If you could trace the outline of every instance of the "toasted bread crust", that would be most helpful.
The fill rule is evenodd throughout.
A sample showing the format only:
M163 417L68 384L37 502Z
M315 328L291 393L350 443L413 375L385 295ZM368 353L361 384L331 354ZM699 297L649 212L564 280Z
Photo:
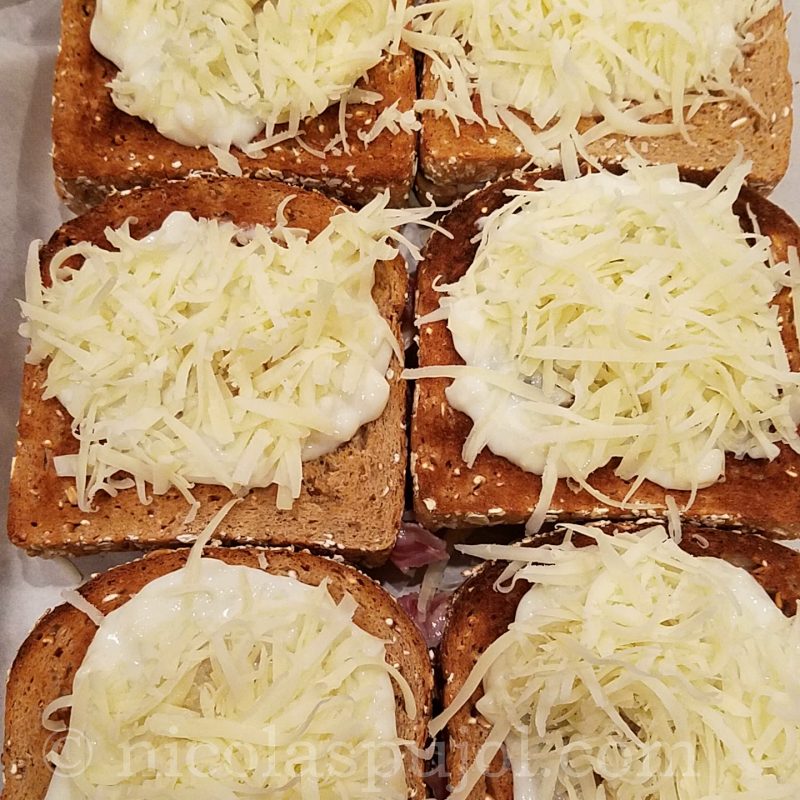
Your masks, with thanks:
M151 124L122 112L113 105L107 85L117 72L114 65L95 51L88 36L97 0L62 0L61 39L55 74L53 112L53 162L58 192L71 209L79 213L96 204L113 191L196 174L223 175L209 149L183 146L160 135ZM322 190L355 205L362 205L387 188L395 205L403 205L411 188L416 159L416 134L400 132L395 135L385 131L366 148L356 134L383 110L398 100L401 112L410 109L416 97L416 76L413 56L405 46L401 54L384 58L358 85L381 94L384 98L377 105L355 104L348 107L347 131L351 153L329 154L323 160L290 141L272 148L263 158L251 159L234 149L246 177L275 179ZM311 148L321 151L339 131L337 103L302 127L304 139Z
M66 604L49 612L39 621L18 652L8 679L3 760L5 786L3 800L38 800L46 794L52 771L44 756L64 734L54 735L41 726L42 709L51 701L70 692L74 676L95 634L96 626L80 611ZM326 558L284 550L271 550L210 548L204 554L231 564L260 568L258 554L265 553L268 573L296 577L304 583L316 585L328 579L331 595L338 601L346 591L359 603L353 619L365 631L386 641L386 656L389 663L396 664L411 687L418 704L417 719L408 718L401 695L395 685L397 730L400 738L413 740L420 749L424 746L431 706L433 675L425 644L414 624L391 597L374 581L354 568ZM157 552L102 573L80 588L80 593L105 615L121 606L152 580L180 568L185 562L188 550ZM424 798L423 763L406 750L404 755L408 785L413 797Z
M506 564L491 562L478 568L456 593L451 602L441 647L441 665L444 689L444 705L451 703L479 658L489 645L505 632L515 617L517 606L531 585L521 580L507 593L496 592L492 588ZM722 558L752 574L784 612L790 616L795 614L800 593L800 555L759 535L744 535L731 531L685 526L680 547L693 555ZM491 728L474 706L484 693L480 687L453 718L447 729L446 744L447 765L452 785L456 785L473 762ZM495 800L511 800L513 796L512 774L499 753L469 795L469 800L482 800L489 795ZM554 534L542 540L557 542L561 536ZM576 544L589 544L591 540L581 537L576 539Z
M414 508L421 523L432 529L525 523L535 507L541 487L541 477L525 471L485 448L470 468L460 454L472 420L448 405L445 394L449 379L423 379L416 383L411 435ZM700 491L685 518L713 526L762 529L773 537L800 535L800 455L783 445L776 460L726 457L726 479ZM431 237L418 273L416 314L421 317L439 306L434 283L451 283L463 275L473 260L478 244L470 241L477 232L476 221L504 204L506 189L533 189L539 177L556 178L561 174L553 171L505 179L473 194L440 222L453 238L436 233ZM750 226L747 214L748 206L759 221L761 232L771 237L775 258L785 260L789 246L800 246L800 229L783 211L748 188L743 190L734 208L746 228ZM584 491L575 492L560 479L550 506L550 516L560 521L610 518L619 519L650 514L605 507ZM445 321L423 325L419 333L419 366L464 363L457 353ZM790 291L782 290L776 298L783 318L782 334L792 370L800 371L800 363ZM615 462L591 474L590 484L617 501L622 501L630 484L614 475ZM670 490L645 481L632 500L636 503L664 506L666 493L675 497L679 506L686 506L690 493ZM710 180L711 174L684 170L684 178L703 184Z
M780 4L752 27L757 43L748 50L737 82L750 92L763 117L742 99L703 106L690 121L691 144L678 134L665 137L607 137L588 146L589 154L603 163L616 163L629 156L628 144L653 163L676 163L691 169L720 169L734 157L740 145L753 163L749 184L762 191L770 191L788 170L792 123L792 84L789 69L789 50L783 9ZM436 203L446 204L525 165L530 158L521 147L518 140L508 129L461 123L461 134L457 137L450 121L443 115L437 118L434 112L424 112L420 139L420 168L417 179L418 194L423 198L429 193ZM429 99L435 96L435 83L427 59L422 78L422 97ZM657 123L670 121L670 115L665 113L649 119ZM595 123L585 117L579 127L582 132Z
M276 487L254 490L230 511L221 529L225 544L299 545L315 549L332 548L349 558L373 565L386 560L394 544L404 505L406 385L400 378L401 365L392 357L389 403L380 418L362 427L352 440L327 455L304 464L302 493L289 512L276 509ZM102 494L95 498L96 511L86 514L75 506L74 479L57 477L51 457L77 451L69 417L56 399L41 401L46 366L25 364L16 456L10 487L8 530L11 541L32 554L85 553L106 550L176 546L192 541L231 494L224 487L199 484L193 492L202 505L194 522L184 525L188 505L176 490L154 497L150 506L140 504L134 491L123 491L115 498ZM61 227L41 250L42 277L46 280L48 260L63 247L81 240L108 247L102 231L135 217L130 231L137 238L156 228L171 211L182 208L196 216L228 218L241 225L274 224L276 206L289 195L295 196L286 209L287 221L316 235L340 206L329 198L274 182L199 178L112 197L95 209ZM407 290L407 274L401 257L377 265L373 296L398 339Z

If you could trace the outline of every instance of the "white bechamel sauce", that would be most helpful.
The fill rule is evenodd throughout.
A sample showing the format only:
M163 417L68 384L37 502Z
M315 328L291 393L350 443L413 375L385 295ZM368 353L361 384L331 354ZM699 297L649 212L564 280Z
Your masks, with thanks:
M233 144L240 147L248 143L263 126L254 114L218 98L196 91L185 94L177 92L172 106L157 103L155 89L164 79L162 75L165 48L176 45L170 41L172 29L162 16L153 15L140 27L134 26L126 17L126 3L115 0L99 0L91 28L91 41L96 50L126 72L133 86L141 87L134 96L127 95L124 102L116 103L131 113L153 122L162 135L181 144L192 146L212 144L223 146Z
M331 420L332 433L328 435L313 431L303 446L302 457L304 461L311 460L331 452L343 443L349 441L362 425L379 417L385 408L389 398L389 385L385 377L392 354L392 348L385 342L376 344L372 370L365 372L363 380L356 392L347 394L339 393L331 394L322 398L318 406L319 411Z

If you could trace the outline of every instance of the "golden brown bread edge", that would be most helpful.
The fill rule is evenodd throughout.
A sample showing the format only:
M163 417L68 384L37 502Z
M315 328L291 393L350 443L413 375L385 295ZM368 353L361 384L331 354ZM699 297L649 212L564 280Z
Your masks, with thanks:
M390 397L381 417L363 426L350 441L329 454L304 464L302 493L288 512L276 509L276 487L253 490L230 511L219 531L224 544L296 545L336 553L372 566L383 562L392 551L403 511L406 456L406 384L400 380L401 366L393 356L390 368ZM17 446L11 474L8 531L11 542L33 554L83 554L102 550L145 549L190 543L231 494L223 487L199 484L193 491L201 506L193 523L183 524L189 506L176 490L154 496L151 505L140 504L134 491L124 490L116 498L100 493L95 499L96 512L84 513L76 505L74 479L57 477L53 467L53 456L78 451L71 429L71 420L57 399L41 400L46 366L24 365ZM276 207L286 196L294 196L284 212L289 223L317 234L341 205L319 193L300 190L276 182L197 178L113 196L94 209L62 226L40 252L43 275L51 258L60 249L81 240L107 247L103 233L106 226L117 226L129 218L136 218L130 230L136 238L158 227L171 211L181 209L200 216L230 219L241 225L274 224ZM378 263L373 297L399 340L407 292L407 272L400 256L392 261Z
M743 100L728 100L702 107L689 122L692 143L687 143L680 134L663 137L640 137L610 136L590 145L587 152L603 163L616 163L629 156L629 145L653 163L677 163L687 168L704 170L721 169L734 157L740 145L754 164L748 183L761 191L771 191L788 169L792 126L792 83L789 71L789 49L783 8L780 4L752 27L757 43L747 49L742 70L733 78L750 92L762 115ZM457 137L449 119L429 111L423 113L419 149L420 164L417 176L417 193L421 199L430 194L439 205L448 204L491 181L507 175L526 164L530 157L507 128L461 123L461 135ZM428 99L435 96L435 83L427 58L422 75L422 97ZM671 116L667 113L650 118L652 122L669 122ZM582 132L595 123L585 117L579 127ZM474 108L481 109L477 100Z
M461 459L462 446L471 426L470 418L450 406L444 393L450 379L426 379L416 381L411 428L411 466L414 506L419 522L432 529L523 523L528 519L539 497L541 478L484 449L470 468ZM773 537L800 536L800 456L783 444L776 460L726 457L726 479L698 492L692 507L685 514L686 519L713 526L761 529ZM457 280L471 264L478 244L470 241L477 232L475 221L505 204L506 189L532 189L539 178L559 178L561 173L551 171L504 179L468 197L440 222L452 235L452 240L437 232L431 237L418 271L416 313L419 317L437 308L439 294L433 288L434 281L445 284ZM770 237L776 259L786 260L788 246L800 247L800 230L785 212L746 187L734 206L744 226L749 229L748 208L756 215L762 232ZM550 518L560 521L651 516L653 511L628 511L607 507L582 490L575 492L559 479L550 508ZM464 363L455 350L445 321L426 324L419 330L419 366ZM782 335L792 370L800 372L800 358L790 291L784 288L776 298L783 320ZM614 462L591 474L589 484L621 503L630 484L613 475ZM645 481L631 502L664 506L666 493L673 496L680 507L687 503L690 493L666 489ZM683 178L706 184L713 174L684 170Z
M94 636L97 627L81 612L65 603L43 616L21 647L11 668L7 688L3 761L5 787L2 800L38 800L45 795L52 773L44 756L64 734L55 735L41 727L42 709L51 701L70 692L74 676ZM387 662L396 664L411 688L418 705L417 718L409 719L400 690L394 685L398 736L424 748L431 707L433 676L427 648L417 628L399 606L376 582L356 569L333 560L301 552L247 548L206 548L205 556L236 565L260 568L258 554L265 554L268 573L293 577L312 586L327 580L330 593L338 601L346 591L359 603L353 619L359 627L385 641ZM82 595L105 615L124 604L150 581L180 568L185 562L188 550L153 553L100 574L79 589ZM406 748L404 758L410 797L424 798L423 761ZM68 712L57 717L68 723Z
M60 47L55 70L53 109L53 162L58 192L72 210L78 213L100 202L109 192L197 174L223 175L209 149L183 146L160 135L153 125L120 111L113 104L106 84L116 75L117 68L93 49L89 36L96 0L62 0ZM354 205L362 205L387 188L395 205L403 205L411 188L416 162L416 133L383 133L366 148L356 134L360 128L369 129L368 120L374 121L380 111L398 101L400 112L411 108L416 98L416 74L413 54L404 46L399 56L387 56L357 85L382 94L383 98L377 105L350 104L346 126L351 153L329 154L323 160L289 140L270 149L263 158L251 159L234 149L246 177L280 180L323 191ZM302 126L305 142L319 151L339 132L338 103Z
M440 652L444 705L451 703L480 656L492 642L505 632L514 619L519 602L530 587L529 583L520 580L508 593L495 592L492 588L506 564L490 562L481 566L460 588L451 600ZM745 536L736 532L692 526L684 526L681 548L693 555L721 558L750 572L787 616L795 615L800 594L800 555L759 535ZM447 767L452 785L456 785L473 762L490 729L489 725L474 707L484 693L480 686L449 723L445 736ZM492 761L486 774L482 776L469 796L469 800L483 800L486 796L498 800L511 800L513 796L513 778L501 752ZM537 538L540 543L560 541L558 533ZM592 540L576 536L576 544L589 544Z

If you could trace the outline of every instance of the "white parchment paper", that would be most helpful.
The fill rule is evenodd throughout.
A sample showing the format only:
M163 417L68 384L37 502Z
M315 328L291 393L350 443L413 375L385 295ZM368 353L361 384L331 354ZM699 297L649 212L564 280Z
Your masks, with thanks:
M65 215L56 198L50 161L50 119L52 74L57 45L59 3L55 0L0 0L0 291L0 513L0 519L5 526L10 463L13 452L19 401L19 384L25 344L18 335L19 311L15 299L23 295L23 276L26 253L31 239L48 239ZM62 587L76 585L76 572L63 559L51 560L29 557L11 546L0 530L0 674L5 675L18 648L36 619L60 600L59 593ZM792 165L786 177L771 198L800 220L800 134L796 124ZM83 575L98 571L133 556L112 554L73 560ZM792 47L792 74L800 79L800 15L795 15L789 24ZM795 109L800 109L800 93L795 80ZM0 715L4 704L4 692L0 691ZM787 0L787 10L795 0Z

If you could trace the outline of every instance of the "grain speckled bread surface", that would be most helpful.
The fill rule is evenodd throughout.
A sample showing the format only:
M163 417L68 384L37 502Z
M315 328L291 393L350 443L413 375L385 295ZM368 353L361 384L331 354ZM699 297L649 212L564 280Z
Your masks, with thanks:
M97 203L113 190L149 184L159 180L182 178L192 173L221 174L216 160L207 148L186 147L163 137L151 124L122 112L113 105L107 83L116 75L116 67L94 50L88 35L97 0L62 0L61 39L55 75L53 109L53 162L58 192L73 211L79 212ZM384 98L375 105L349 104L347 127L351 152L320 159L290 140L270 149L263 158L253 159L237 154L245 176L280 180L322 190L355 205L363 205L386 188L390 190L394 205L403 205L411 188L416 160L416 133L383 133L366 148L357 135L359 129L367 130L381 110L397 102L400 112L410 109L416 96L416 76L413 56L405 46L400 55L384 58L357 86L380 93ZM301 127L307 145L319 151L339 132L338 103Z
M388 375L391 395L382 416L362 427L350 441L329 454L304 464L302 493L288 512L276 509L276 488L255 489L229 512L219 532L225 544L296 545L335 552L367 564L383 563L394 545L403 509L406 455L406 383L400 380L401 366L393 356ZM57 399L41 400L46 366L25 364L17 446L11 481L8 530L11 541L32 554L83 554L97 551L174 546L192 541L231 494L223 487L199 484L193 491L201 506L193 523L183 524L189 506L176 490L154 496L151 505L141 505L134 491L121 491L115 499L100 492L95 499L96 512L84 513L77 508L74 479L56 476L52 456L78 452L68 416ZM51 258L60 248L81 240L108 246L102 233L107 226L117 227L130 216L136 219L130 230L136 238L158 227L171 211L183 209L198 217L221 217L245 226L257 223L274 224L276 207L286 196L295 195L284 211L289 223L317 234L340 205L327 197L274 182L199 178L111 197L102 205L62 226L40 252L43 275ZM398 339L408 288L404 261L400 257L377 265L373 297Z
M628 144L654 163L676 163L691 169L721 169L734 157L740 145L754 164L749 181L756 189L770 191L788 169L792 122L792 84L788 66L789 50L783 8L780 4L752 27L757 42L746 51L743 69L733 79L750 92L763 117L742 99L703 106L691 120L689 129L693 144L687 143L679 134L662 137L631 137L612 135L588 146L589 155L605 163L614 163L629 155ZM439 205L449 203L488 182L507 175L526 164L531 157L521 148L519 140L507 129L461 122L461 135L457 136L449 118L425 111L420 136L420 168L416 179L420 197L430 194ZM435 82L426 59L422 80L422 95L425 99L435 97ZM668 113L649 118L653 122L671 121ZM582 132L595 123L584 117L579 127Z
M52 772L44 757L57 738L41 726L42 709L51 701L71 691L73 678L97 629L86 615L69 605L61 605L43 617L23 644L11 670L8 683L3 758L5 786L2 800L42 800L47 790ZM331 595L338 601L346 590L359 603L353 619L365 631L386 641L386 656L389 663L396 664L411 688L418 704L418 714L414 721L407 716L402 697L395 685L397 733L423 747L426 736L426 725L430 714L433 675L425 644L414 624L387 593L370 578L352 567L307 553L275 550L211 548L205 555L233 564L259 568L258 552L266 554L267 571L274 574L295 576L304 583L316 585L328 579ZM81 594L103 613L108 613L122 605L153 579L174 571L184 565L188 550L153 553L98 575L80 589ZM422 764L405 751L407 783L417 799L425 796L421 776Z
M444 393L450 379L425 379L416 381L411 431L411 464L415 513L421 522L432 530L494 524L518 524L527 521L538 500L542 479L484 448L471 468L462 460L461 449L472 424L470 419L450 406ZM685 518L712 526L758 528L776 538L800 536L800 456L783 444L776 460L726 457L726 479L700 491ZM557 172L505 179L472 194L440 222L453 236L452 240L436 232L429 241L418 272L416 314L422 316L437 308L439 295L433 284L454 282L470 267L478 244L470 241L478 231L476 222L505 203L507 189L532 189L540 176L558 178ZM800 246L800 229L783 211L750 189L744 189L734 208L747 227L747 206L757 217L762 233L771 236L774 256L785 261L788 246ZM583 491L573 491L564 480L559 480L550 508L550 517L563 521L629 516L633 513L606 507ZM457 354L445 321L426 324L419 331L419 366L465 363ZM800 371L800 361L790 291L784 288L777 297L783 319L782 335L792 370ZM614 462L589 475L589 484L617 501L622 501L630 484L613 475ZM646 481L633 498L634 503L653 503L664 508L666 494L672 495L681 508L686 504L690 493L666 489ZM684 177L703 183L710 177L685 170Z
M453 700L480 656L493 641L503 634L514 619L519 602L530 587L526 581L520 581L507 593L495 592L492 587L504 568L504 563L492 562L481 566L462 586L452 598L441 647L441 666L443 677L443 701L446 707ZM732 531L685 526L681 548L693 555L718 557L750 572L787 615L794 615L800 595L800 555L759 535L745 536ZM488 734L489 728L475 707L483 693L480 687L454 716L446 731L446 753L451 785L457 784L473 761ZM513 800L513 780L508 767L503 764L502 754L498 754L468 797L472 800L482 800L489 796L495 800ZM539 541L559 541L554 534ZM591 541L583 537L583 545Z

